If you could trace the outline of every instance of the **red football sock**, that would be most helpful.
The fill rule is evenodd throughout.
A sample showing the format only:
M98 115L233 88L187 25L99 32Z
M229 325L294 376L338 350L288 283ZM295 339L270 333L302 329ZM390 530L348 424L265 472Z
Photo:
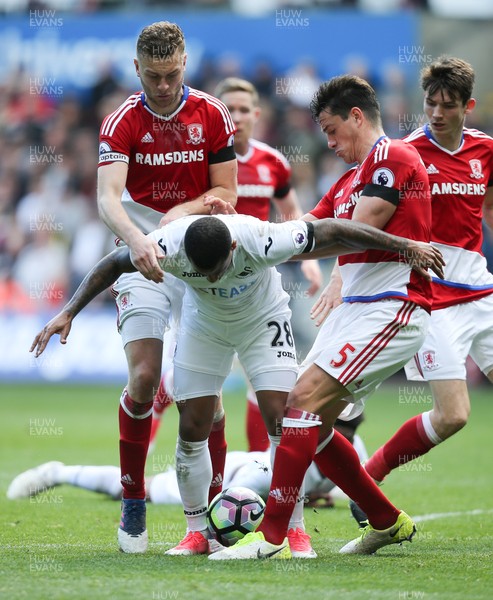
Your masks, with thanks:
M334 434L331 440L320 453L316 454L314 459L323 474L327 477L356 502L367 515L370 523L376 529L386 529L394 524L400 512L385 496L360 464L359 458L352 444L338 431L334 430Z
M422 415L420 414L406 421L394 435L381 447L372 456L365 464L365 468L372 478L378 481L382 481L393 469L414 459L425 454L437 444L430 440L426 434L423 426Z
M299 491L306 471L311 463L317 447L319 432L319 426L308 426L315 421L319 422L319 416L295 409L289 408L283 421L281 441L276 451L273 469L273 475L264 518L258 530L263 532L268 541L275 544L281 544L286 535L290 518L299 495Z
M160 382L158 388L154 397L154 402L153 407L155 416L160 415L173 403L173 399L168 393L164 383L164 377L161 377Z
M255 404L247 400L246 423L246 428L248 447L249 452L257 451L264 452L269 446L269 440L267 430L261 413L259 407Z
M161 424L161 418L166 409L173 404L173 398L168 395L164 382L164 376L162 376L160 380L159 386L153 400L153 412L150 439L150 444L153 444Z
M119 408L120 450L121 481L123 488L123 497L130 499L145 499L145 492L144 474L150 434L152 415L152 402L142 404L136 403L130 396L125 388L122 395Z
M152 416L151 425L150 437L149 444L153 443L156 437L161 424L161 418L157 417L153 414Z
M212 467L212 478L209 490L209 504L214 497L221 492L223 483L227 447L227 443L225 437L225 415L219 421L213 424L211 432L208 441L209 452L211 457Z

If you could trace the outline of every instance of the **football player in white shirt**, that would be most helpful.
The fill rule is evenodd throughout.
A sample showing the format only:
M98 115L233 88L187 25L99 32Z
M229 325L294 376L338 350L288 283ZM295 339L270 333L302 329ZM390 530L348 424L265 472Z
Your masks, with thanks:
M430 267L440 276L442 272L441 254L428 244L390 235L363 224L324 219L311 223L295 221L274 224L243 215L222 215L215 217L183 217L148 235L163 252L158 258L162 269L187 283L174 363L174 394L180 414L176 459L178 482L187 523L186 538L166 554L179 555L204 554L209 552L206 516L208 490L211 479L211 463L207 444L217 400L224 380L229 373L236 352L257 394L274 452L280 438L278 426L283 417L288 392L295 385L297 374L296 352L290 325L289 295L282 289L279 275L274 266L296 255L307 254L315 247L322 256L331 256L369 247L403 253L411 259L414 270L428 278L426 268ZM53 333L59 333L61 343L65 343L73 319L88 302L105 289L122 273L135 271L128 248L120 248L101 260L86 277L72 298L60 313L52 319L36 337L31 348L39 357ZM317 556L310 548L304 559ZM133 310L130 296L127 310Z

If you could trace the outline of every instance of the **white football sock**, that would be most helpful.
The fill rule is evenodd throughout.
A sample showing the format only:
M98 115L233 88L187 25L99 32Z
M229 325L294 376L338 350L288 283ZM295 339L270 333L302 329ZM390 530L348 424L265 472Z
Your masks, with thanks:
M425 433L430 441L434 444L437 445L443 441L438 435L434 429L431 420L431 412L433 411L428 411L421 414L422 422Z
M83 466L79 465L69 466L66 465L59 468L57 476L59 483L66 483L78 487L92 491L107 494L114 498L121 498L122 488L120 478L121 473L119 467L113 466Z
M187 442L178 437L176 449L176 471L178 484L189 531L202 531L207 529L206 514L208 503L208 492L212 477L212 467L207 440L196 442Z

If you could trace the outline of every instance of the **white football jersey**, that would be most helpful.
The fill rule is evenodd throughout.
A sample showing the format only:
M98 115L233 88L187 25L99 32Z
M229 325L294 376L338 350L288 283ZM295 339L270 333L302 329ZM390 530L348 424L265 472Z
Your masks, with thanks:
M282 288L280 276L274 266L287 260L292 256L311 250L312 237L309 233L309 225L302 220L279 223L266 222L247 215L222 215L206 218L220 218L230 230L232 240L236 240L237 246L233 253L231 265L217 282L210 283L204 275L197 273L188 259L184 247L184 238L187 228L193 221L203 217L194 215L176 220L149 234L158 244L167 256L160 262L163 270L186 282L187 288L184 301L190 308L216 320L235 322L249 314L264 314L283 304L287 295Z

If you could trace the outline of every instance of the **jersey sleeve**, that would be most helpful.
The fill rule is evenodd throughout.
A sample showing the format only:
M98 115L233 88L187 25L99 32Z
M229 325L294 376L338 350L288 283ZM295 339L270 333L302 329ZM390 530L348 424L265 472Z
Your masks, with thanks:
M391 142L375 152L372 159L366 167L365 178L367 182L362 191L362 196L378 197L388 201L397 206L404 193L408 188L415 172L420 158L416 149L408 144Z
M236 129L227 107L219 100L214 97L209 105L209 118L211 119L212 139L209 152L209 163L212 164L234 160L236 157L233 146Z
M274 197L277 199L281 199L285 198L291 189L291 167L285 157L279 153L279 156L276 156L275 169L275 180Z
M255 233L255 247L252 254L255 254L256 262L262 267L267 267L274 266L286 261L293 256L308 252L313 249L314 243L313 224L301 220L289 221L282 223L263 222L259 220Z
M488 140L489 142L490 156L490 166L489 164L490 170L490 176L487 185L488 188L493 186L493 140Z
M332 187L322 198L314 208L309 213L318 219L327 218L334 218L334 193Z
M132 145L131 125L129 119L125 117L125 103L118 109L109 115L104 119L100 129L99 140L99 157L98 166L109 164L116 162L124 162L128 164Z

